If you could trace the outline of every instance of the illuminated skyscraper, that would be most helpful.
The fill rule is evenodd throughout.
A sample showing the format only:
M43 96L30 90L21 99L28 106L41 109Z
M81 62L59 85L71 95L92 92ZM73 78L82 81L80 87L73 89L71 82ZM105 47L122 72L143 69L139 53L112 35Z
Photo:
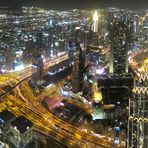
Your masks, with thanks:
M141 73L140 78L140 82L139 86L135 87L133 91L134 92L132 96L129 101L129 111L128 128L128 148L147 148L148 144L148 86L147 88L148 84L148 64L146 67L147 70L146 71Z
M109 29L110 38L111 44L110 58L109 73L112 75L120 76L128 73L128 59L127 52L128 54L129 44L130 40L129 39L130 33L128 27L128 26L125 22L121 21L117 21L115 20L111 25Z
M42 33L40 32L38 33L37 34L37 47L34 54L34 58L32 60L32 80L38 84L41 84L42 83L43 71L43 60L41 55L42 43Z
M97 10L96 10L93 15L93 32L98 32L98 15Z
M80 66L79 61L79 54L77 51L74 56L74 60L73 58L74 62L73 69L73 91L74 93L79 92L80 88L80 71L79 64Z
M32 80L38 84L41 84L42 83L43 71L43 60L40 56L39 54L37 57L34 57L32 65Z
M73 69L73 92L76 93L81 91L82 89L83 76L84 70L84 58L83 53L81 48L78 48L80 49L76 49L78 50L74 52L74 56L73 58L74 62Z

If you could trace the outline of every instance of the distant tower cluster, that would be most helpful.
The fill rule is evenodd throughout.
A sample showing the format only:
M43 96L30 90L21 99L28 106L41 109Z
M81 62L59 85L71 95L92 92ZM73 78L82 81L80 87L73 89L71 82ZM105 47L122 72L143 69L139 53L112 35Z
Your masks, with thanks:
M148 144L148 86L148 65L144 65L147 66L143 69L146 70L140 74L140 79L137 87L134 88L133 92L134 92L132 96L129 101L129 111L128 128L128 148L147 148Z
M129 39L130 35L128 25L123 21L121 21L115 20L110 27L109 31L111 44L110 56L110 60L109 73L112 75L116 76L120 76L124 75L128 73L128 55L127 57L128 51Z
M97 10L96 10L93 15L93 32L98 32L98 14Z

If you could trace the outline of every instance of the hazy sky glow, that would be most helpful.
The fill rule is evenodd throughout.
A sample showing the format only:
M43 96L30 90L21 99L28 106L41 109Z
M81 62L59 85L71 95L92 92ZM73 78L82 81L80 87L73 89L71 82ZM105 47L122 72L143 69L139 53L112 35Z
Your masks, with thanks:
M0 0L0 6L10 6L14 8L18 8L24 5L30 6L34 5L33 6L43 7L49 9L60 9L77 8L96 8L113 7L127 8L134 9L144 9L148 8L148 0Z

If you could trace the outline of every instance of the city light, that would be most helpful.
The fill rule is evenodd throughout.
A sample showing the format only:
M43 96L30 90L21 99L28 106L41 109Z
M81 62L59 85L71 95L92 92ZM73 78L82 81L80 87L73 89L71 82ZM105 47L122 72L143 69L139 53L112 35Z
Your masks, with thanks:
M98 13L96 9L93 15L93 21L98 21Z
M88 3L79 1L79 5L75 0L73 3L57 2L49 5L49 2L39 2L37 6L35 2L26 2L26 6L20 6L24 3L16 2L10 7L4 6L0 8L0 107L0 145L6 145L11 143L17 147L33 147L40 144L40 138L38 132L43 135L44 142L41 145L44 147L50 147L50 140L52 139L54 147L61 145L64 147L89 147L112 148L117 147L121 148L134 146L138 148L142 147L144 148L148 145L146 128L148 120L148 102L147 97L148 87L148 59L147 55L148 51L148 9L130 9L131 2L128 2L127 8L114 8L114 3L111 7L106 2L102 2L103 7L96 2L89 5ZM71 9L72 7L86 7L87 4L88 8ZM94 4L99 7L94 10ZM139 6L143 4L141 1Z
M24 65L22 64L18 66L15 66L15 71L20 71L24 69Z
M104 69L103 68L101 69L96 69L96 74L103 74L104 73Z

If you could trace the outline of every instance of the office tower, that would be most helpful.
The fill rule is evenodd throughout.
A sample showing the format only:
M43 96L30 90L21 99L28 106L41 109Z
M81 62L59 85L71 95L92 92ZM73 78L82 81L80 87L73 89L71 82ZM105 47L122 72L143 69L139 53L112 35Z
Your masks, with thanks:
M147 88L148 84L148 65L146 65L146 71L142 72L140 75L140 80L137 87L134 88L133 93L130 99L129 100L129 110L128 127L128 148L147 148L148 144L148 86Z
M97 10L96 10L93 15L93 32L98 32L98 14Z
M5 51L4 55L5 59L5 63L4 61L6 69L8 70L12 70L14 68L13 65L15 57L16 56L11 56L15 53L13 53L14 51L10 48L6 48Z
M53 42L52 44L53 40L53 29L51 26L49 29L48 27L48 32L46 36L46 47L45 45L46 51L46 55L45 56L47 59L50 58L52 53L50 52L52 52L51 48L52 50L52 46Z
M101 56L101 50L99 40L99 35L97 33L93 33L92 39L90 44L89 49L90 53L94 59L92 59L92 62L96 63L96 65L100 64Z
M73 83L72 81L73 85L73 91L74 93L79 92L80 88L80 66L79 68L80 64L80 63L79 59L80 61L79 56L79 52L78 51L74 53L73 62L74 60L73 71L73 81L72 79Z
M57 52L56 49L56 40L55 29L53 26L51 29L50 27L49 36L49 49L50 57L51 57L55 56Z
M53 55L54 57L57 53L56 44L56 35L53 35L52 40L52 45Z
M140 30L139 21L139 16L138 15L134 15L133 18L133 22L134 30L133 28L134 32L134 35L139 35Z
M127 53L128 55L129 41L130 34L129 31L128 24L123 21L117 20L115 20L110 26L109 31L111 46L110 54L110 58L109 73L112 75L116 76L120 76L124 75L128 73L128 58Z
M84 51L85 53L88 48L88 45L90 41L89 38L89 31L81 29L77 29L75 32L75 36L74 39L75 37L74 41L75 39L74 43L75 41L74 45L77 46L79 46L80 44L80 46Z
M128 44L128 49L129 51L133 49L134 49L134 47L137 35L135 31L135 26L136 28L135 24L135 20L131 18L131 20L130 18L127 22L129 30Z
M42 83L43 71L43 59L41 55L42 49L42 33L40 32L41 33L37 33L37 48L35 49L34 56L32 60L32 80L36 83L40 85Z
M74 52L74 56L73 59L74 63L73 68L73 92L76 93L81 91L82 89L83 76L84 70L84 60L83 53L81 48L78 48L77 51Z
M41 49L43 44L43 35L41 31L40 31L38 32L37 33L37 39L36 37L37 40L36 41L37 47L40 51L41 53Z

